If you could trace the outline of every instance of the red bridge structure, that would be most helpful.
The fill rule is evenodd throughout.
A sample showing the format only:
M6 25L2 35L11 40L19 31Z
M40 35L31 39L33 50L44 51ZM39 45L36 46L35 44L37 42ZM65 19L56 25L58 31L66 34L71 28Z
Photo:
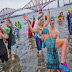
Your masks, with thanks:
M16 12L21 10L28 9L35 11L39 11L52 2L57 1L55 0L32 0L22 8L18 9L6 8L2 9L0 12L0 17L3 19L11 17L12 14Z

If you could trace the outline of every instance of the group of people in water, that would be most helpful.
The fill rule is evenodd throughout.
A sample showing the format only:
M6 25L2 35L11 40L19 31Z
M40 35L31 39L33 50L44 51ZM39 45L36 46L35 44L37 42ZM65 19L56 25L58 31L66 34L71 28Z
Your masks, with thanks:
M66 21L67 19L68 23L68 26L69 34L72 35L72 8L69 8L71 9L67 12L67 16L65 22L65 23L67 27Z
M0 58L3 63L5 62L3 61L8 61L8 53L11 57L12 61L16 60L15 59L15 56L17 52L16 45L16 38L19 37L19 29L21 29L21 23L20 25L18 21L18 25L19 24L18 26L16 21L15 23L15 27L9 19L6 20L6 26L8 26L4 28L6 29L2 28L1 24L0 27ZM6 49L6 47L7 47L7 48Z
M55 20L54 16L50 16L50 11L48 8L48 14L46 23L44 25L44 14L41 10L39 13L36 20L35 21L35 17L33 17L33 22L32 24L28 17L28 15L24 14L23 13L23 18L27 21L26 24L27 22L29 27L28 30L28 38L34 37L33 36L32 32L33 34L34 32L36 41L37 48L39 52L39 55L43 54L42 53L42 48L46 48L45 47L47 48L46 57L46 64L47 72L51 72L51 69L57 69L57 72L60 72L62 70L65 72L70 72L70 70L67 65L66 60L66 53L68 44L68 40L66 39L60 39L60 33L55 27ZM8 53L10 54L11 54L11 58L14 62L15 58L15 56L17 51L16 46L16 42L15 38L16 40L15 34L16 34L18 38L19 36L19 29L21 29L21 25L19 21L18 22L18 26L16 21L15 23L15 29L11 21L8 19L7 21L6 19L6 24L7 26L4 30L0 25L0 31L1 29L0 34L0 59L3 61L1 62L8 61ZM68 25L68 29L71 30L72 28L71 29L72 25L71 27L72 19L72 9L70 9L70 10L67 14ZM58 49L61 48L61 61L59 62L58 52L57 49ZM5 44L6 41L8 45L8 52L7 51ZM48 29L47 27L49 24L50 22L50 26ZM72 34L71 31L70 34ZM3 34L5 33L6 35Z
M47 72L51 72L51 69L57 69L58 72L60 72L60 69L64 71L65 72L70 72L70 70L67 65L66 60L66 53L68 44L68 40L66 39L60 39L60 35L59 31L55 28L55 20L54 16L50 16L50 11L48 8L48 12L47 21L44 25L44 13L42 11L38 14L37 19L35 23L36 24L33 29L32 25L29 23L29 20L28 15L24 14L23 15L24 18L27 22L30 29L32 33L36 33L36 37L35 35L36 39L36 41L38 52L39 50L39 55L41 55L42 51L43 50L41 49L46 47L47 48L46 57L46 62ZM58 49L61 48L61 60L59 64L59 61L58 54L57 49ZM47 27L50 22L50 26L48 29Z

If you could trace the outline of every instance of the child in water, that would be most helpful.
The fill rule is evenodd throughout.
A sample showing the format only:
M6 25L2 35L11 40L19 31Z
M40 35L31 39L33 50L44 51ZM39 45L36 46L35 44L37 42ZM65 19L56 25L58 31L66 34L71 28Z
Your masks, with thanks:
M67 39L53 39L50 37L49 30L45 28L44 28L41 34L42 38L43 43L44 42L43 46L47 48L46 57L46 64L47 70L50 66L51 63L52 65L53 60L52 62L52 58L54 54L54 52L55 50L60 48L61 46L61 63L59 64L59 68L66 72L70 72L70 70L67 65L66 61L65 57L66 59L66 54L68 42Z

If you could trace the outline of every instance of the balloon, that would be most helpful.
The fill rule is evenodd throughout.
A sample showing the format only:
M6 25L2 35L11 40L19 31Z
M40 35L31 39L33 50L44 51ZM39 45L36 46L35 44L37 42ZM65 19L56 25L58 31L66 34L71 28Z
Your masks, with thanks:
M9 34L10 32L10 28L6 27L5 26L5 30L8 32L5 34Z

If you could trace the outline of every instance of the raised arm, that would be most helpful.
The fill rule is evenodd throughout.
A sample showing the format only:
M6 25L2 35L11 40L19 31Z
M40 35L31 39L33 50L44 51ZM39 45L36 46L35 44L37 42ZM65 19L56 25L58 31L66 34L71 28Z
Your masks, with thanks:
M48 12L47 21L45 25L45 27L47 27L49 22L50 11L48 7Z
M1 26L0 24L0 29L5 33L7 33L6 30L1 27Z
M28 15L24 14L23 13L23 17L27 22L28 20L28 25L32 33L38 32L39 31L39 27L35 28L32 28L32 26L29 22Z

